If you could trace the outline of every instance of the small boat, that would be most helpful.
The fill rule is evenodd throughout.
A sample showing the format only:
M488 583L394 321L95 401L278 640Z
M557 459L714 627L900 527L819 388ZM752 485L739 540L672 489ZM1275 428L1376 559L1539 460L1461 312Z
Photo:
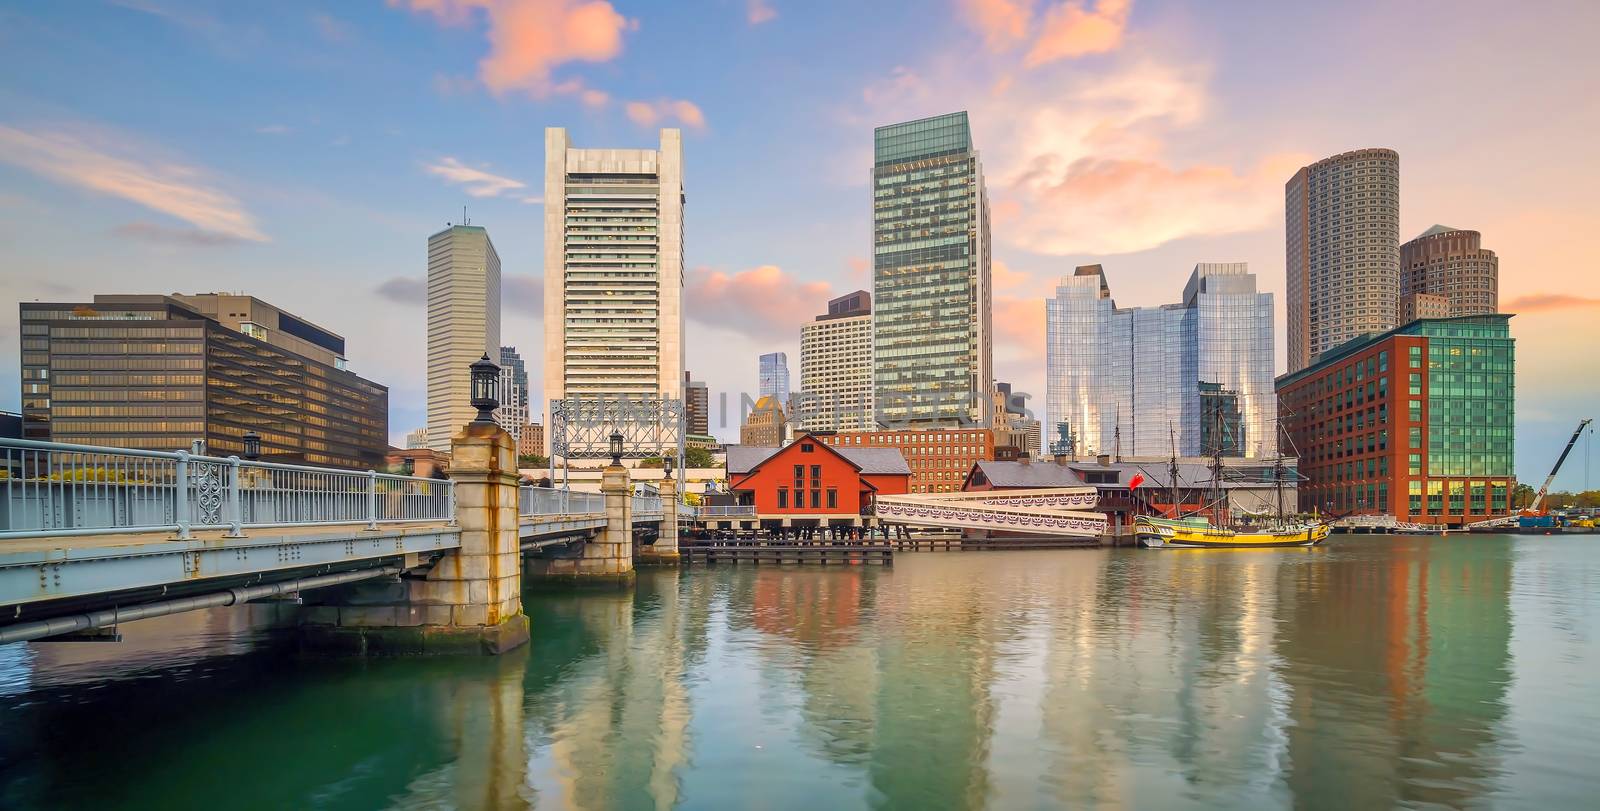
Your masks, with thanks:
M1212 526L1209 521L1199 518L1167 519L1140 516L1135 519L1134 534L1137 542L1147 548L1249 548L1304 547L1314 546L1326 540L1331 528L1325 523L1290 524L1268 527L1238 529Z

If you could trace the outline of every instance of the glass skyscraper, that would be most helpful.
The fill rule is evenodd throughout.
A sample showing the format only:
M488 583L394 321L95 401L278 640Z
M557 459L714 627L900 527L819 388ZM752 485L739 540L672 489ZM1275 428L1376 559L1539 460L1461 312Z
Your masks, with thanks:
M786 353L777 352L760 355L759 360L759 397L773 397L786 408L790 406L790 379Z
M1117 309L1100 265L1083 266L1059 282L1054 299L1047 299L1047 411L1055 436L1066 436L1068 447L1056 449L1069 454L1167 455L1196 456L1217 445L1232 455L1259 457L1277 453L1276 408L1272 373L1273 333L1271 293L1257 293L1254 277L1243 263L1197 264L1185 288L1182 303L1151 308Z
M876 128L872 183L874 211L874 384L878 418L889 424L949 425L981 424L992 384L991 295L988 205L979 156L972 143L966 111Z

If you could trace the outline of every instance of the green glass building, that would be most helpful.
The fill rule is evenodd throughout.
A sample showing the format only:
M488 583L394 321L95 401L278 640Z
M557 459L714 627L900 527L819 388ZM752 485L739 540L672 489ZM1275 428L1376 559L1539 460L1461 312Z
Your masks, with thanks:
M992 385L991 286L988 204L978 152L974 150L966 111L876 128L872 180L874 223L874 386L878 421L890 427L982 425Z

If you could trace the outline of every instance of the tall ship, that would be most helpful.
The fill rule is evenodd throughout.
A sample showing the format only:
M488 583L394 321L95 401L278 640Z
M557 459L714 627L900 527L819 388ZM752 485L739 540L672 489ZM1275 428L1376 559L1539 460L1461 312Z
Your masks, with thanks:
M1137 543L1146 548L1245 548L1310 547L1324 542L1332 530L1327 522L1292 520L1285 516L1283 486L1287 468L1281 455L1274 460L1273 475L1276 492L1276 516L1265 520L1253 515L1250 524L1235 524L1230 520L1228 496L1222 485L1223 473L1220 442L1212 454L1209 517L1198 515L1180 516L1178 512L1182 499L1178 495L1178 468L1175 448L1169 469L1171 493L1172 515L1168 517L1142 516L1135 517L1134 534Z

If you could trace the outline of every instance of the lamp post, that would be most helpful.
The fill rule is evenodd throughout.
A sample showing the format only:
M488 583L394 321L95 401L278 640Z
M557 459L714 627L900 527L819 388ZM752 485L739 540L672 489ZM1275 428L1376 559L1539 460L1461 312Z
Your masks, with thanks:
M471 375L471 405L479 410L473 422L482 424L495 422L493 414L499 403L497 398L500 368L485 353L480 359L470 365Z
M613 466L620 466L623 450L623 436L619 430L614 430L609 438L610 446L610 451Z
M243 458L248 461L258 461L261 456L261 436L252 430L246 432L242 435L243 449Z

